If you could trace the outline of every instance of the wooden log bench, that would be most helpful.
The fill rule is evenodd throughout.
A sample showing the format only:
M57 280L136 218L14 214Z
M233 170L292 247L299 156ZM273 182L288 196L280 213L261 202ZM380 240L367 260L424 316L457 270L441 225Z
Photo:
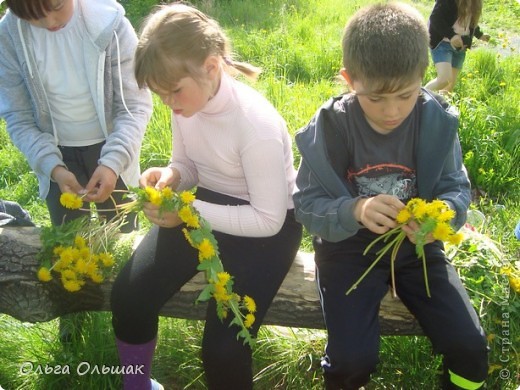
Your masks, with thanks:
M39 229L34 227L0 227L0 312L25 322L45 322L69 313L88 311L110 311L110 293L112 284L110 280L100 284L85 285L80 291L73 293L67 292L56 279L45 284L36 279L38 264L37 255L41 247ZM324 324L315 280L313 254L299 252L268 313L263 324L290 327L324 329ZM401 302L388 293L381 304L380 315L381 334L386 335L420 335L422 331L417 322ZM161 315L169 317L200 320L204 319L205 303L194 304L199 293L205 285L204 275L200 274L195 277L162 308Z

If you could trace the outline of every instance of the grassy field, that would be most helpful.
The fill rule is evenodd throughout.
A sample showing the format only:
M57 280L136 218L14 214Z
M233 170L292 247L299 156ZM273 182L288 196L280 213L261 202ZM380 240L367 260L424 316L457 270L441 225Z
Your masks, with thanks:
M476 228L459 248L448 248L488 334L491 366L487 389L516 390L520 384L520 305L519 292L510 287L510 271L519 272L520 242L513 236L513 229L520 217L520 49L520 4L515 0L491 0L485 2L481 25L492 38L489 43L478 42L469 53L454 94L450 98L460 111L460 136L466 164L475 193L471 221ZM309 0L200 0L191 2L217 19L229 34L238 57L263 68L263 73L255 85L277 108L287 121L291 134L306 124L321 103L345 89L335 81L341 62L340 42L342 30L349 16L361 6L375 1ZM80 340L65 350L57 339L57 320L39 324L23 323L0 314L0 389L115 389L121 386L120 376L95 372L95 367L118 365L109 313L86 313ZM255 388L259 390L285 389L310 390L323 388L319 362L327 337L324 331L264 326L261 330L254 353ZM442 360L433 354L429 341L423 337L382 337L380 366L367 389L436 389ZM168 389L205 389L200 357L201 322L161 318L159 340L152 373ZM12 146L5 130L5 124L0 121L0 198L17 201L28 210L39 225L48 225L48 215L44 203L37 198L37 182L23 156ZM141 168L166 164L171 149L168 108L155 99L155 111L147 131L141 154ZM122 0L131 21L137 27L156 1L152 0ZM433 1L411 1L427 19ZM434 68L430 66L424 81L434 77ZM307 236L302 248L311 250ZM296 167L299 162L299 154L295 147Z

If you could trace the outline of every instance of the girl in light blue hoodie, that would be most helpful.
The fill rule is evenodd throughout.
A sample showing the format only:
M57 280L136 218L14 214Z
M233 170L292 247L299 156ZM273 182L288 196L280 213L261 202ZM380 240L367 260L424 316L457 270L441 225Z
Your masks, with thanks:
M125 189L128 185L137 186L139 176L139 151L152 108L150 91L139 89L133 75L133 56L137 42L137 37L121 6L114 0L6 0L8 11L0 22L0 117L5 119L12 142L25 156L38 178L40 196L46 200L52 223L57 225L80 216L82 211L64 209L58 201L62 192L70 192L84 195L84 201L97 202L99 209L114 209L113 201L109 199L114 189ZM122 194L114 192L114 197L118 203ZM113 214L105 213L106 218L111 218Z

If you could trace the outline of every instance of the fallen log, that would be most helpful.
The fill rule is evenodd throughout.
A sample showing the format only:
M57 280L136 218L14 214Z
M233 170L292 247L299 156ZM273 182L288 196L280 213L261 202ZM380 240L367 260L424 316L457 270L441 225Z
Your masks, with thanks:
M88 311L110 311L110 293L113 280L108 280L100 284L86 284L80 291L72 293L65 291L58 280L42 283L37 279L36 274L39 264L37 255L41 247L39 229L35 227L0 227L0 312L25 322L45 322L70 313ZM315 280L313 256L311 253L299 252L265 319L264 324L291 327L325 329ZM163 316L188 319L203 320L206 303L194 304L205 283L203 275L198 273L182 290L166 303L161 312ZM381 305L380 314L381 333L385 335L417 335L422 333L418 323L401 302L387 294Z

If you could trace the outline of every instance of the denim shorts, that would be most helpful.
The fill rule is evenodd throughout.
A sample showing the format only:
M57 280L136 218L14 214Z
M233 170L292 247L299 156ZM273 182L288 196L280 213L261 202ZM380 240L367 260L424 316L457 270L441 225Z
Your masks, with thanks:
M446 62L450 63L453 68L461 69L465 59L466 51L464 50L456 50L452 47L450 43L445 41L441 41L434 49L431 49L431 54L434 64L441 62Z

